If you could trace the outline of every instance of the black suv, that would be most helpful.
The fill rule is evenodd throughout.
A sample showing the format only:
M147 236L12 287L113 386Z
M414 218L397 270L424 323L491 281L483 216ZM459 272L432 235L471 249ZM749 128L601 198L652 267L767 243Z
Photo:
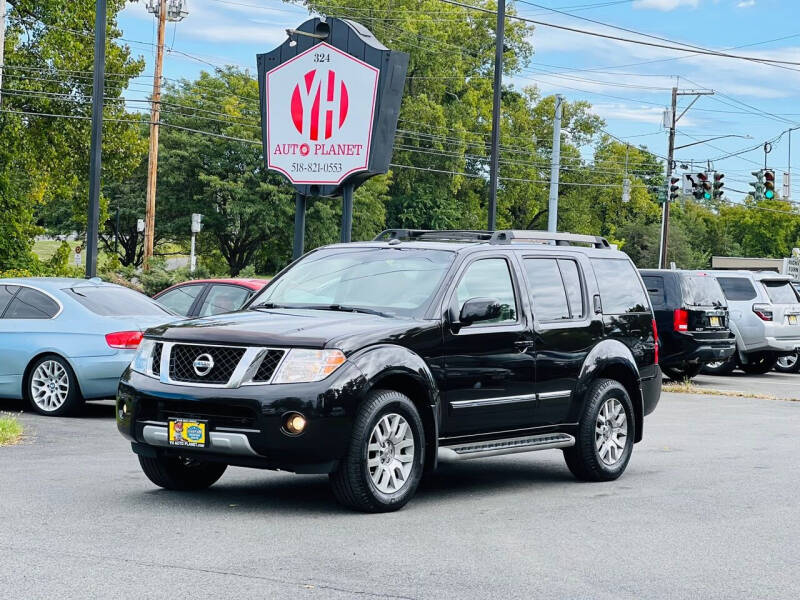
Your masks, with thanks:
M729 328L727 301L719 284L714 277L701 271L677 270L645 270L640 271L651 301L660 335L660 365L665 375L676 381L694 378L707 362L724 362L735 353L735 337Z
M390 230L372 241L328 246L309 253L285 269L241 312L175 323L149 330L132 364L122 378L117 399L117 424L152 482L167 489L200 489L212 485L230 465L329 475L336 498L349 507L372 512L400 509L413 495L424 472L433 471L439 458L458 460L552 448L562 449L570 471L581 480L606 481L619 477L626 468L635 442L642 440L644 416L655 410L662 389L656 326L642 280L629 258L598 237L527 231L444 231Z

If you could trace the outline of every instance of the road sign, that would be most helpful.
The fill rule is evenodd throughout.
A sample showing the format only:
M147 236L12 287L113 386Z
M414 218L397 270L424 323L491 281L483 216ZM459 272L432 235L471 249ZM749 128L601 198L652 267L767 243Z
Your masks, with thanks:
M74 262L77 267L80 267L82 262L81 251L82 253L82 248L80 245L76 246L74 250L75 254L74 258Z

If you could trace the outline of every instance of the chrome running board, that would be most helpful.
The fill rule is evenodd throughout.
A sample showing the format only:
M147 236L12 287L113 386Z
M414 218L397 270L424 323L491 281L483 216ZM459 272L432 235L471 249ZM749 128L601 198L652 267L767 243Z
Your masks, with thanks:
M569 447L575 445L575 437L564 433L552 433L546 434L472 442L448 446L439 446L438 457L453 460L463 460L508 454Z

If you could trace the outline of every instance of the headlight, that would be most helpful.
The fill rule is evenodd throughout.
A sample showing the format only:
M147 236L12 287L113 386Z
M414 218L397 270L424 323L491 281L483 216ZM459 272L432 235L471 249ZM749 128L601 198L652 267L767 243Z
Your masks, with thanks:
M330 375L346 361L344 354L339 350L325 350L291 349L279 367L272 380L273 384L284 383L298 383L319 381Z
M149 376L153 376L151 367L152 355L156 342L149 339L144 339L140 344L130 366L132 370Z

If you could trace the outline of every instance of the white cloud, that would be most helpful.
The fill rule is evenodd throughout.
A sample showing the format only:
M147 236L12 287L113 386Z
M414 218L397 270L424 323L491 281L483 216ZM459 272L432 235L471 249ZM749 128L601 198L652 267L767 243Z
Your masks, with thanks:
M748 8L753 6L756 4L755 0L743 0L739 2L736 4L737 8Z
M697 8L699 4L699 0L638 0L633 4L633 8L638 9L652 9L666 12L669 11L684 7Z

